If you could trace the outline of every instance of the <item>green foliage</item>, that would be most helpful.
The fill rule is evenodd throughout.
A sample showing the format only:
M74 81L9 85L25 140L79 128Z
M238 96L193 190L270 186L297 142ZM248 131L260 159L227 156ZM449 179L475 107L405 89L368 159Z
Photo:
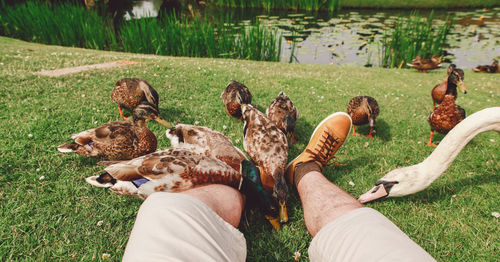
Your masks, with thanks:
M254 26L246 26L235 29L222 22L214 24L202 18L189 19L183 16L172 15L157 19L138 19L125 22L120 29L119 35L124 51L131 52L181 56L204 57L221 57L256 60L275 61L280 61L281 47L281 37L277 33L276 29L270 29L258 23Z
M215 5L227 7L250 8L261 8L266 10L279 9L290 10L288 9L297 10L316 11L321 10L336 11L340 10L341 0L214 0Z
M3 6L1 10L0 25L2 34L19 38L24 40L50 44L98 49L109 49L116 47L116 40L112 31L106 23L106 21L96 13L92 11L88 11L84 8L70 3L52 4L46 2L36 1L27 1L27 2L15 5Z
M297 143L290 145L289 160L294 159L305 147L316 125L332 112L345 111L349 100L357 95L369 95L377 99L380 109L374 139L350 135L335 156L342 167L330 166L324 169L325 176L354 196L358 196L373 187L374 183L387 172L398 167L413 165L424 159L435 149L427 146L430 128L426 120L432 108L430 91L434 85L443 81L447 70L441 69L423 74L413 70L277 63L225 59L145 56L127 53L106 52L36 44L0 37L0 223L0 261L103 261L102 253L111 254L111 261L120 261L142 200L118 195L107 189L92 187L83 178L101 173L97 160L57 152L57 145L64 143L73 134L108 122L121 120L115 105L110 99L110 93L118 78L135 77L147 80L159 93L161 115L169 122L195 123L223 132L241 150L243 123L227 115L219 95L230 80L235 79L248 86L259 109L264 110L281 90L288 94L301 113L296 128ZM425 190L417 194L399 198L392 198L366 205L381 212L439 261L497 261L500 221L490 213L499 212L500 158L500 136L495 132L487 132L476 137L465 147L443 175ZM293 261L294 251L302 254L300 261L308 261L307 249L311 240L304 223L302 206L296 191L290 187L290 197L287 202L290 221L279 231L274 231L269 223L257 212L245 212L239 228L245 235L248 249L248 261ZM465 69L465 80L469 91L467 95L459 95L456 101L469 115L483 108L497 106L500 89L498 74L477 74ZM33 73L39 71L101 63L118 60L136 60L141 64L78 73L57 77L47 77ZM148 121L148 127L157 137L159 150L170 146L163 126ZM356 127L357 133L368 134L369 126ZM435 144L444 137L437 133Z
M6 35L29 41L67 46L124 51L128 52L164 55L203 57L221 57L256 60L275 61L280 61L281 51L281 36L277 34L277 29L271 29L258 23L253 26L246 26L238 28L232 27L223 22L211 22L204 18L189 19L184 16L167 15L157 19L147 18L128 21L124 21L117 32L113 32L111 21L107 16L99 16L96 11L65 3L52 5L48 3L35 1L28 1L22 4L2 6L0 16L0 33Z
M437 26L433 25L433 12L426 18L422 18L414 11L409 18L401 18L396 22L395 27L392 33L385 32L381 41L381 65L384 67L406 67L406 63L412 61L416 56L420 56L424 59L429 58L433 55L441 55L446 43L446 39L449 33L453 23L453 18L447 17L443 23Z

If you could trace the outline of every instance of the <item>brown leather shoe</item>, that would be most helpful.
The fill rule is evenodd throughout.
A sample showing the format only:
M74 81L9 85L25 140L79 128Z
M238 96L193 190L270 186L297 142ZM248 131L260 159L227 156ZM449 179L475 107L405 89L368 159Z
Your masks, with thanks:
M286 174L287 181L293 184L293 182L295 169L298 164L313 161L323 170L325 166L330 165L329 161L334 158L335 154L342 145L350 131L352 125L352 121L348 114L341 112L331 114L327 117L316 127L306 148L301 154L288 164Z

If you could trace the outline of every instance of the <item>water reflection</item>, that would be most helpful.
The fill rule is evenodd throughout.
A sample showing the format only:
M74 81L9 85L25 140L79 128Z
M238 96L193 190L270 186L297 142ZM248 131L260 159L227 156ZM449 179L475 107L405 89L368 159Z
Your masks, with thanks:
M244 26L253 24L257 21L272 28L277 28L287 41L283 41L282 48L283 52L282 61L290 61L311 64L325 64L359 66L378 66L380 62L379 54L381 47L379 42L385 30L392 27L399 17L409 17L411 10L343 10L337 13L308 13L300 14L283 11L274 11L268 12L252 9L239 9L223 8L202 4L198 1L186 1L195 3L196 13L210 19L219 20L223 17L236 26ZM448 14L455 15L456 22L448 39L450 44L446 49L447 54L446 59L452 61L460 67L470 69L480 64L490 64L493 58L499 58L500 52L500 7L491 9L480 9L469 11L447 11L443 10L435 12L435 22L442 23ZM158 15L165 1L161 0L136 1L132 11L133 17L154 17ZM189 14L193 14L191 7L185 1L181 1L183 6L189 6ZM428 16L430 11L420 11L420 16ZM289 59L293 47L295 51L295 57ZM132 18L129 14L125 18Z

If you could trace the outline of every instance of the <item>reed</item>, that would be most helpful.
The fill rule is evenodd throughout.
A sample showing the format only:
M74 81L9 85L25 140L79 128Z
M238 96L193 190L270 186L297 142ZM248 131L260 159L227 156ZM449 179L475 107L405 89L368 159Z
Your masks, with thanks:
M446 42L447 37L453 24L453 17L447 17L444 22L437 25L433 25L433 11L428 18L418 16L417 12L413 12L409 18L400 18L396 23L393 31L390 33L386 31L382 37L381 42L381 58L380 65L383 67L407 67L406 63L413 60L417 56L424 58L429 58L433 55L441 55Z
M281 38L276 29L271 29L257 22L255 25L238 27L230 26L226 19L222 19L218 22L212 22L205 18L199 18L189 19L184 16L170 15L159 18L149 18L126 21L115 32L111 23L111 19L106 16L99 16L94 10L87 10L83 7L69 3L53 4L43 1L30 1L13 5L6 5L0 0L0 34L30 41L48 44L98 49L104 49L140 53L163 55L201 57L221 57L256 60L273 61L280 61L281 51Z
M214 3L219 6L229 7L244 8L259 8L267 10L277 9L288 10L295 10L316 11L323 10L332 11L336 11L340 10L341 0L214 0Z
M116 47L116 40L113 32L107 24L104 18L100 17L96 13L70 3L52 4L42 1L26 1L26 2L13 5L0 5L0 25L2 34L29 41L66 46L72 46L96 49L111 49Z
M129 52L146 53L164 55L202 57L220 57L255 60L274 61L280 61L281 49L281 39L276 30L270 29L258 23L252 26L247 26L235 29L223 22L214 24L203 18L197 18L190 20L185 17L180 17L172 15L159 19L139 19L125 22L120 30L119 35L124 51Z

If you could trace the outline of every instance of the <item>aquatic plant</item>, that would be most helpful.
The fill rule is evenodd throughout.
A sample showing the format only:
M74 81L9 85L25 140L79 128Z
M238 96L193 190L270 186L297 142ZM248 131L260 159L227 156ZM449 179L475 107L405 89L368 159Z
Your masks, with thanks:
M27 1L23 3L12 5L6 5L0 0L0 34L35 42L58 45L124 51L128 52L164 55L202 57L222 57L244 59L272 61L280 61L281 51L281 37L277 31L259 23L238 27L230 26L226 19L214 23L206 18L196 18L190 19L185 16L179 16L175 14L154 18L134 19L130 21L124 21L118 29L109 15L99 16L95 10L87 10L83 6L67 3L55 4L39 1Z
M409 18L400 18L396 23L393 31L390 34L387 30L382 37L381 42L380 66L393 68L396 67L407 67L406 63L411 61L417 56L424 58L429 58L433 55L441 55L445 46L447 37L453 24L454 19L448 16L443 23L433 26L434 14L432 11L428 18L418 16L417 12L413 12Z
M27 1L13 5L6 5L2 4L0 8L0 32L5 35L14 37L29 41L67 46L73 46L96 49L110 49L116 47L116 40L112 31L104 18L100 17L96 12L86 10L85 8L69 3L52 4L42 1Z
M293 10L297 10L316 11L321 10L336 11L340 9L341 4L341 0L214 0L215 5L227 7L250 8L260 8L268 10L274 9Z

